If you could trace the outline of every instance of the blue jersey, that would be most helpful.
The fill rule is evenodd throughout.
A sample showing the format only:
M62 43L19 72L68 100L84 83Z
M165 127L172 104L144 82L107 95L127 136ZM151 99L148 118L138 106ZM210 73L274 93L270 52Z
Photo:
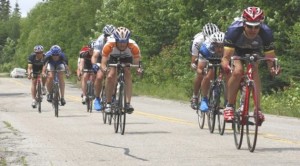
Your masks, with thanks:
M199 52L200 56L201 56L207 59L208 58L212 58L221 57L220 55L216 55L215 51L213 50L215 49L213 45L210 41L209 39L206 39L202 44L199 50Z
M59 55L59 60L55 61L53 60L51 51L48 51L45 55L45 64L48 63L52 64L53 65L65 64L68 65L68 61L66 56L62 51Z
M274 44L273 32L272 31L266 24L262 24L259 31L258 35L253 39L248 39L243 32L244 32L243 22L241 21L234 21L230 26L225 34L224 45L226 47L235 48L236 53L237 55L241 55L255 53L260 53L268 51L273 50L275 49Z

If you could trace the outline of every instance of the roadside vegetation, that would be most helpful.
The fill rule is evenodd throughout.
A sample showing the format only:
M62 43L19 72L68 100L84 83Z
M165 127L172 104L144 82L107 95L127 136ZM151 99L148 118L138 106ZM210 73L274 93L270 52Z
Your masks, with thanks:
M92 1L56 0L46 0L36 5L31 11L26 18L21 18L20 10L18 4L10 4L8 0L0 0L0 21L0 72L8 72L15 67L27 68L27 58L36 44L41 44L48 50L52 44L59 44L68 56L71 69L74 74L77 66L77 59L80 48L91 40L97 38L105 24L112 24L116 26L125 26L132 31L132 37L139 45L142 51L143 61L145 72L142 79L135 78L135 94L179 100L188 102L192 93L192 85L194 73L190 68L190 57L189 49L193 36L201 30L203 25L208 22L216 23L222 31L226 30L235 17L240 16L243 8L249 6L260 6L265 12L265 22L273 29L275 38L276 52L280 60L280 64L283 70L280 76L275 78L270 78L264 65L261 66L263 89L262 105L265 112L277 115L300 117L300 108L298 102L300 70L299 61L300 45L300 1L283 0L276 2L269 0L247 0L223 1L189 0L158 0L154 1L148 0L96 0Z

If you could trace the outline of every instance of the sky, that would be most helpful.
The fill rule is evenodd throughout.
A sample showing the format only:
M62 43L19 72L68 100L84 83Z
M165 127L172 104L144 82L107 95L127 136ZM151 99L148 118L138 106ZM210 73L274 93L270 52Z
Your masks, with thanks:
M28 12L39 2L42 2L42 0L10 0L11 10L13 10L15 6L16 1L18 2L21 14L22 17L26 17Z

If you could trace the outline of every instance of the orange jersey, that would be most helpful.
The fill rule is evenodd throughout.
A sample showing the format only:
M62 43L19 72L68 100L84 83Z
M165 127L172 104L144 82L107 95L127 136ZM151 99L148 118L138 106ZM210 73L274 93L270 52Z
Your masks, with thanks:
M117 49L115 40L113 39L112 39L108 41L107 42L104 46L102 52L102 56L107 57L108 57L112 54L126 54L131 56L135 59L140 57L140 50L138 46L134 41L130 39L127 48L123 51L121 51Z

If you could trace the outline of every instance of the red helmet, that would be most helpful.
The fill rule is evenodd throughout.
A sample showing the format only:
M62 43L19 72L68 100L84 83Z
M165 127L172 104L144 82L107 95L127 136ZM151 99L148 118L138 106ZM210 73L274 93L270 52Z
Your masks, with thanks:
M258 25L264 20L264 14L263 10L262 10L258 7L249 7L245 9L244 10L242 16L246 24L251 25L253 26Z

